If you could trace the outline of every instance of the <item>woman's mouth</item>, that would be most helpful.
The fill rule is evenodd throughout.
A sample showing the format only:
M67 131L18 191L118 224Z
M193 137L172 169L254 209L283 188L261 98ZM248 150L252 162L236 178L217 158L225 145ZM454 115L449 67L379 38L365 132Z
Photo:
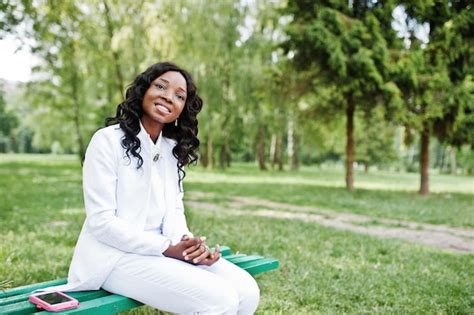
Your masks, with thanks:
M159 111L164 114L170 114L171 112L168 108L160 104L155 104L155 106L157 109Z

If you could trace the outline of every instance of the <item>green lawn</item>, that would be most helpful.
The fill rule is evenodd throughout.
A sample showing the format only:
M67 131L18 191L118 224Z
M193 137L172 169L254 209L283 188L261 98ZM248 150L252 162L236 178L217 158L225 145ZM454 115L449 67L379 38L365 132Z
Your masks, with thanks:
M280 202L317 207L343 212L347 212L367 215L384 218L408 220L419 222L457 226L474 227L474 177L431 174L431 185L434 191L429 197L420 196L417 192L419 179L417 174L409 173L393 173L381 172L373 173L355 172L355 178L356 192L350 193L344 187L344 171L332 169L304 168L298 172L259 172L254 165L238 165L238 166L225 171L206 171L199 167L189 168L185 186L186 191L200 191L217 193L217 197L213 201L217 202L225 200L232 196L248 196L267 199Z
M196 234L207 234L210 243L220 242L247 254L257 253L279 258L281 269L257 276L262 294L259 314L341 314L393 313L404 314L474 314L474 255L451 254L437 249L396 240L382 239L326 228L315 224L277 219L233 216L221 211L211 211L197 207L188 207L189 225ZM431 175L432 188L439 192L428 197L420 197L415 193L418 181L416 174L373 173L356 173L356 186L362 188L351 194L343 189L343 171L332 169L304 168L297 173L259 172L254 165L240 165L225 172L210 172L197 167L188 169L185 190L212 193L199 198L218 205L226 203L232 196L248 196L276 201L369 215L382 218L392 218L469 227L474 227L473 178ZM12 286L64 277L67 273L68 265L83 219L80 165L74 158L43 156L0 156L0 280L10 280ZM142 308L132 313L154 313L148 308Z

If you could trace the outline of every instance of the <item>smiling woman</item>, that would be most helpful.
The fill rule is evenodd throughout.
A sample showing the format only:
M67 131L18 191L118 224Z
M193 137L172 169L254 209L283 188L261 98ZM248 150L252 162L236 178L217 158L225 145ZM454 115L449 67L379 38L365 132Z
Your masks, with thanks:
M117 107L116 116L106 119L107 126L118 124L125 134L121 144L126 150L127 158L131 155L137 159L138 167L142 165L143 159L137 150L140 148L140 141L137 136L143 126L154 143L158 141L158 137L161 131L164 137L175 140L176 144L173 149L173 154L178 161L179 178L180 182L184 177L184 166L197 160L197 150L199 146L197 122L197 116L202 107L202 100L197 94L195 85L192 78L188 72L171 63L164 62L153 65L136 77L126 92L126 99Z
M155 143L158 138L158 135L165 124L174 121L177 128L178 122L178 118L184 108L186 99L186 80L179 72L169 71L163 74L153 81L151 85L146 92L143 98L143 108L144 114L141 119L141 121L146 130L149 130L151 138Z
M84 202L87 215L75 249L68 276L68 284L53 289L68 291L94 290L102 288L110 292L126 296L159 309L173 313L238 314L251 314L256 310L259 299L259 289L254 279L244 270L220 257L219 244L211 251L204 236L195 237L188 229L184 213L182 183L185 174L183 167L197 159L196 151L199 146L197 116L203 106L192 78L186 71L171 63L166 62L153 65L136 77L126 92L126 98L117 108L116 115L106 120L106 127L97 131L92 138L85 156L83 171Z

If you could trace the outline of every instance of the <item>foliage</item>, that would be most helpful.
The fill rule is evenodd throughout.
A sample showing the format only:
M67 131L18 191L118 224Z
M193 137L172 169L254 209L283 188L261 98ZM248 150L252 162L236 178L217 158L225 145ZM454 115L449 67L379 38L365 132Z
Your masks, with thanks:
M194 74L205 105L200 116L201 162L208 167L225 167L238 160L258 161L261 169L278 166L281 171L285 162L294 168L300 161L305 164L345 160L349 186L353 161L369 165L402 164L405 152L392 144L400 138L394 131L397 125L402 126L412 140L428 125L429 138L434 136L446 146L472 146L474 122L472 70L472 13L465 1L308 1L300 0L282 1L220 1L166 0L157 2L124 0L48 1L19 0L1 3L0 33L14 35L30 45L32 53L41 60L23 97L18 101L7 100L21 119L18 126L12 133L16 140L9 146L10 150L51 152L53 146L61 152L75 152L81 157L92 133L103 124L104 118L113 114L129 82L147 66L158 61L173 60ZM404 46L395 22L405 30L411 46ZM428 39L418 40L416 30L428 25ZM407 15L396 21L394 15L398 9ZM414 146L423 141L411 141Z
M367 171L369 166L387 167L388 165L397 160L397 153L395 145L396 133L396 126L385 121L383 111L381 107L378 107L357 120L360 128L356 130L356 143L358 144L356 154L356 161L365 165Z
M464 143L472 144L472 133L467 130L472 124L474 113L473 109L474 93L472 79L472 51L474 16L468 2L462 1L439 1L435 2L424 2L406 3L407 21L411 21L415 24L429 23L429 41L425 48L413 37L413 43L408 49L400 54L395 75L397 83L402 91L406 106L404 121L407 126L416 130L420 133L421 141L420 165L421 177L420 192L426 195L429 191L428 178L429 153L427 149L430 135L434 134L442 141L460 146ZM414 32L414 28L409 31Z
M3 91L1 89L0 91L0 135L6 136L10 136L11 133L18 123L18 119L15 114L11 111L6 110L6 103L3 95Z
M6 102L4 98L4 93L0 88L0 152L6 152L11 150L11 141L12 133L14 129L18 124L18 119L14 112L10 111L6 109Z
M394 83L390 81L389 74L391 68L386 37L394 34L387 34L381 26L381 17L390 15L394 7L393 3L382 4L377 2L365 1L350 2L345 4L338 2L328 3L324 1L311 2L294 0L289 2L287 12L292 15L293 20L287 28L289 38L284 47L294 55L294 64L297 69L309 69L309 77L315 86L323 85L333 89L335 93L328 99L332 106L331 113L335 107L346 115L346 180L348 189L353 190L352 164L354 157L354 113L357 108L369 112L377 105L392 106L398 106L398 89ZM314 86L310 84L305 92L314 93Z

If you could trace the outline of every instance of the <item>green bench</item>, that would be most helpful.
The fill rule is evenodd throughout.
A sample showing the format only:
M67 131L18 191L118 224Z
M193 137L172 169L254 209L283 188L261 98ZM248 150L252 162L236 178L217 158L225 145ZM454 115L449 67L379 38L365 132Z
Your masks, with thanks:
M61 312L57 314L113 314L144 305L132 299L123 296L110 293L104 290L96 290L94 291L70 292L69 295L79 300L80 304L79 308ZM35 305L29 302L28 298L32 291L43 288L62 284L66 283L66 279L61 279L24 286L0 292L0 314L48 314L48 312L36 309ZM240 254L232 254L230 248L226 246L221 246L222 257L242 268L253 275L276 269L277 269L279 264L277 259L272 258L265 258L261 256Z

